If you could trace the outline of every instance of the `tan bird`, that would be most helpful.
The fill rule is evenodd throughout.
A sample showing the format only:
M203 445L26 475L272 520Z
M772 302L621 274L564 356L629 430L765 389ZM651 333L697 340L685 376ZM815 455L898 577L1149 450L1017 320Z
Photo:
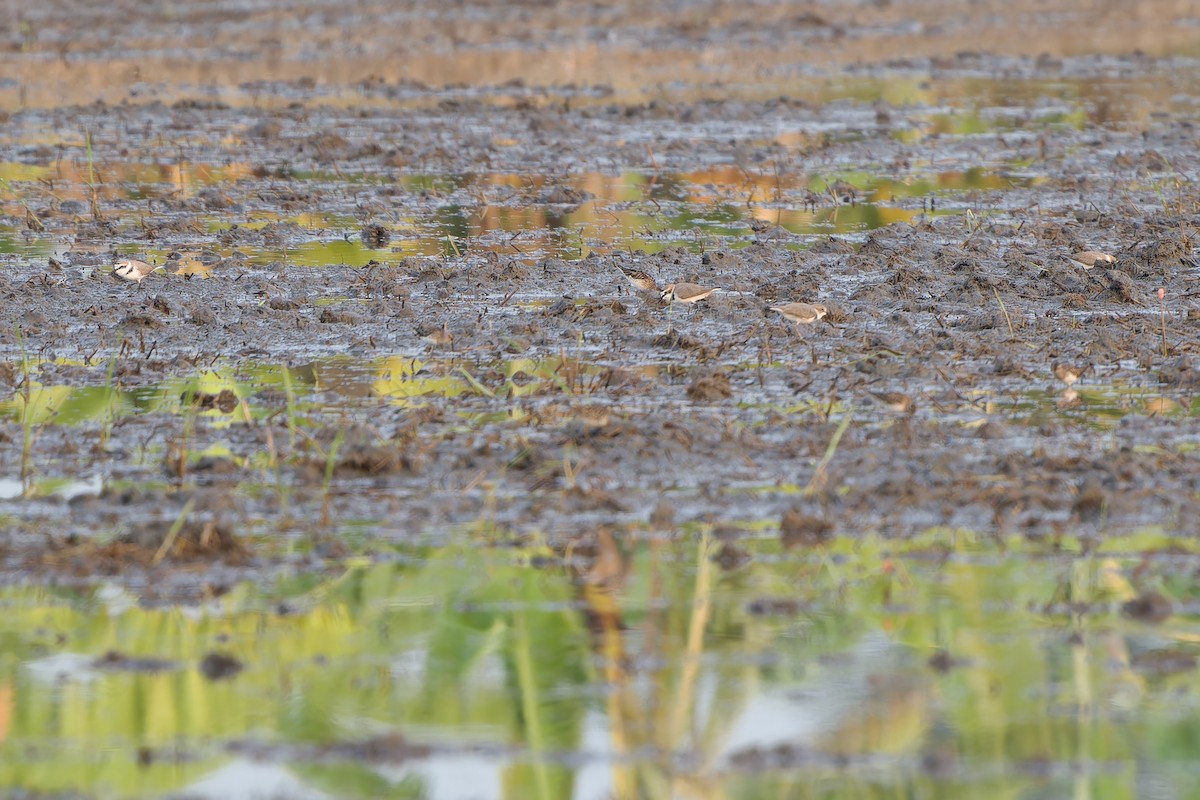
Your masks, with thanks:
M1115 264L1117 260L1115 257L1109 254L1097 251L1085 251L1071 254L1069 258L1072 262L1086 270L1089 270L1100 264Z
M667 285L662 289L661 296L662 301L680 302L689 304L693 304L706 299L719 289L688 283L672 283Z
M1087 368L1060 362L1055 362L1052 366L1054 375L1067 386L1070 387L1078 381Z
M779 313L792 322L796 323L798 329L801 324L812 324L826 316L828 312L827 306L797 302L771 308L771 310Z
M433 345L441 347L453 346L454 337L453 333L449 330L448 324L444 322L441 328L433 330L423 336L423 340Z
M880 393L872 392L872 395L884 405L894 412L905 414L911 414L915 412L917 408L916 403L910 395L898 392L888 392Z
M655 280L652 276L645 272L640 270L627 268L619 265L615 265L624 275L631 285L636 289L642 291L653 291L657 289L657 285Z
M116 262L112 273L126 280L138 282L139 286L144 279L155 271L165 269L163 266L152 266L146 262L131 258L127 258Z

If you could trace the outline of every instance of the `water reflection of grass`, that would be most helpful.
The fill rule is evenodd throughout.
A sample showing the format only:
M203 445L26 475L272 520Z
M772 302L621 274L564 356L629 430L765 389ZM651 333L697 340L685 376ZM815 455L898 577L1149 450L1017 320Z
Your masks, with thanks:
M401 405L420 404L423 399L448 399L468 394L492 398L513 398L548 393L585 396L595 390L607 372L605 367L562 356L512 358L482 365L452 358L427 361L409 357L394 356L364 361L347 357L333 357L292 368L269 364L206 368L189 377L170 378L157 385L124 388L113 378L115 359L105 365L105 386L45 385L30 378L7 400L0 403L0 413L34 428L49 424L74 425L100 422L103 436L115 420L135 414L158 413L187 416L193 413L206 418L211 427L220 428L275 416L281 410L256 399L259 394L278 390L287 399L286 413L293 436L303 415L321 412L326 406L306 399L307 395L330 392L344 399L373 395ZM224 409L214 400L227 392L233 404ZM31 374L37 365L31 360L28 369Z
M141 608L113 592L82 593L11 587L0 592L5 608L0 700L9 723L0 757L0 784L56 792L105 784L121 795L179 790L226 759L212 744L250 740L277 744L276 757L288 766L290 747L358 740L393 730L419 741L462 747L490 743L501 770L499 796L744 797L782 791L789 797L820 780L828 797L887 796L901 787L982 797L1018 791L1028 780L1020 764L1049 763L1052 785L1070 785L1071 766L1092 758L1121 768L1086 775L1093 791L1127 793L1141 769L1173 769L1147 756L1127 732L1130 718L1146 740L1165 743L1187 726L1155 710L1166 696L1195 688L1194 673L1143 673L1135 666L1146 647L1167 652L1193 649L1187 619L1163 626L1147 641L1140 625L1116 617L1112 586L1129 586L1141 554L1171 543L1150 534L1111 542L1121 557L1055 555L1015 538L1006 554L968 532L934 531L907 544L874 537L835 540L824 558L782 553L775 537L742 540L755 558L731 571L714 559L725 544L705 534L675 543L624 538L615 552L625 566L594 579L559 564L551 553L471 545L405 551L405 562L356 567L321 583L309 576L273 587L240 585L200 613ZM346 796L380 796L379 772L345 754L290 766L312 784ZM110 650L177 663L156 673L109 672L82 661L53 692L44 675L57 654L101 655ZM234 681L209 682L196 670L200 658L218 644L248 665ZM950 749L956 768L947 776L918 767L934 748ZM420 759L389 772L410 787L423 783ZM138 768L138 747L187 755L179 764L158 758ZM925 665L938 652L957 664L943 675ZM1058 616L1038 610L1065 601L1078 611ZM755 752L773 754L763 768L746 770ZM592 749L583 761L570 757L588 740ZM56 742L30 757L30 742ZM1107 667L1119 655L1127 666L1115 672ZM598 757L605 770L583 769Z

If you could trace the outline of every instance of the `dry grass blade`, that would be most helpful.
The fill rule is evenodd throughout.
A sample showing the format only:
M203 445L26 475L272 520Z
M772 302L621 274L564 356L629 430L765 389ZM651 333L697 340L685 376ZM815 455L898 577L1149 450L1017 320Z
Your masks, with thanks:
M152 567L158 565L170 550L193 508L195 504L195 497L191 497L185 504L174 522L164 538L163 542L154 556L151 562Z

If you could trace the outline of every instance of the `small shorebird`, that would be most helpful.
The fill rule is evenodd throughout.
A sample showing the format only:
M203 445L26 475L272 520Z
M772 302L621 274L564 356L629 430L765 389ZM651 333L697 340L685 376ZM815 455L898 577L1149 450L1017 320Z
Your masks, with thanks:
M657 289L657 285L655 280L652 276L645 272L640 270L627 268L619 265L613 265L622 272L633 288L642 291L653 291Z
M152 266L146 262L130 258L126 258L116 262L111 273L127 280L136 282L140 285L142 281L156 270L166 269L162 266Z
M611 409L607 406L590 404L578 406L570 410L571 417L585 428L594 431L607 426L611 420Z
M441 328L432 330L432 331L422 336L423 340L435 346L442 347L453 346L454 337L453 333L449 330L448 324L444 322Z
M812 324L826 316L828 310L826 306L798 302L769 308L773 311L778 312L790 321L796 323L798 331L801 324Z
M916 403L910 395L898 392L886 392L882 393L872 392L871 394L884 405L894 412L904 414L912 414L916 411L917 407Z
M1057 362L1052 365L1054 375L1067 386L1070 387L1077 382L1085 371L1087 367L1081 367L1059 362Z
M718 289L689 283L672 283L663 287L660 300L692 304L704 300L714 293Z
M1115 257L1109 254L1097 251L1085 251L1071 254L1069 258L1072 262L1086 270L1089 270L1100 264L1115 264L1117 260Z

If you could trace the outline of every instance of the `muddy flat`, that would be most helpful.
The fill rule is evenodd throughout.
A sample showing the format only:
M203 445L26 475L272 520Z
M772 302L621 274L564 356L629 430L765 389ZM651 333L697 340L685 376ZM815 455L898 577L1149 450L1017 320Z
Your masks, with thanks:
M7 33L0 97L0 593L7 610L0 675L0 787L21 797L604 797L1185 796L1196 792L1196 636L1200 320L1200 21L1187 4L1158 0L1131 11L1078 3L1050 14L1040 3L912 4L487 4L304 3L287 12L248 2L83 8L54 0L23 11ZM159 267L137 282L113 273L124 258Z

